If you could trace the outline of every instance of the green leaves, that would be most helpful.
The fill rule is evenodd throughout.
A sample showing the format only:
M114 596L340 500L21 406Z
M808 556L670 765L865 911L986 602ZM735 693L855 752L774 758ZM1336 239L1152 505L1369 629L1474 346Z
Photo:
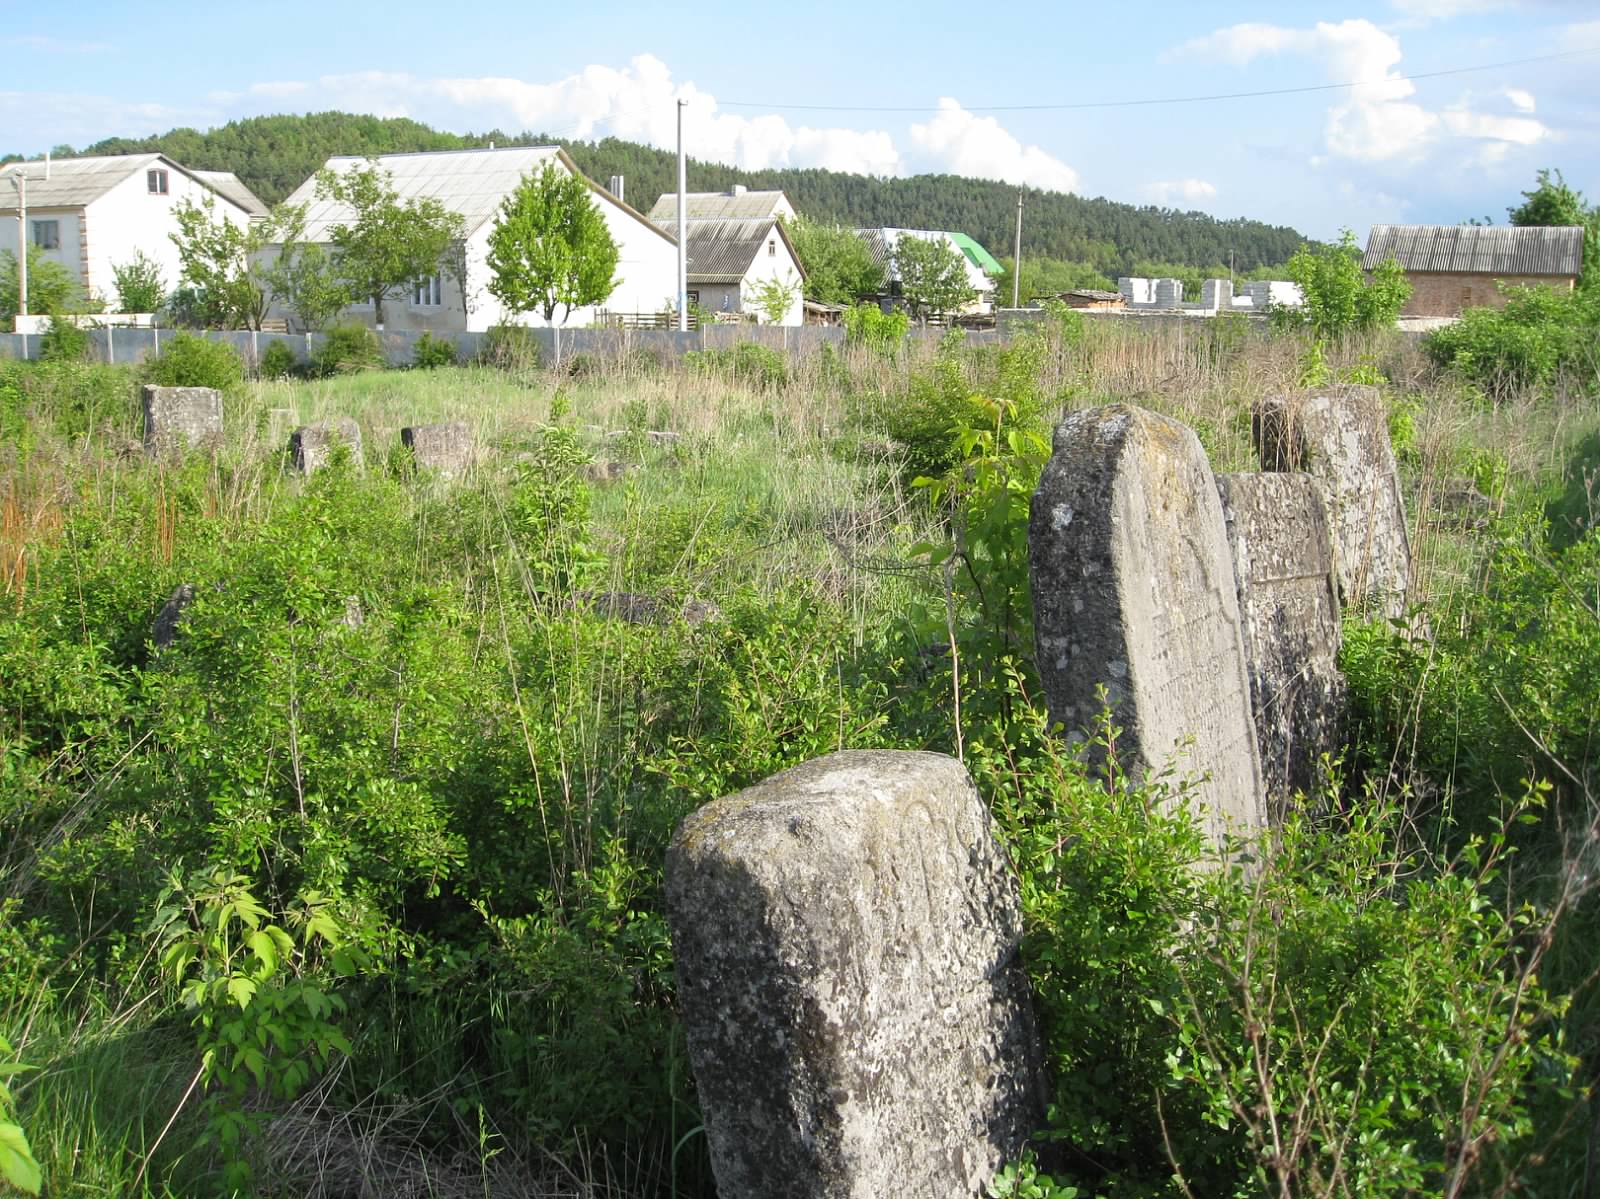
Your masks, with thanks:
M493 274L488 288L512 313L539 312L549 324L561 308L563 324L573 309L603 302L615 288L619 251L586 181L547 161L536 175L526 176L516 190L506 197L489 238L487 262Z
M39 1195L42 1183L41 1171L21 1126L7 1118L12 1112L13 1101L7 1080L23 1073L31 1071L33 1067L15 1061L0 1061L0 1179L8 1185L29 1195ZM11 1045L0 1036L0 1055L9 1056L14 1052Z
M1302 309L1275 309L1274 318L1279 324L1304 325L1317 337L1337 338L1343 335L1392 325L1411 293L1411 287L1398 263L1391 257L1368 272L1363 272L1361 252L1350 230L1345 229L1337 245L1302 246L1289 261L1286 272L1290 279L1301 287L1305 303Z

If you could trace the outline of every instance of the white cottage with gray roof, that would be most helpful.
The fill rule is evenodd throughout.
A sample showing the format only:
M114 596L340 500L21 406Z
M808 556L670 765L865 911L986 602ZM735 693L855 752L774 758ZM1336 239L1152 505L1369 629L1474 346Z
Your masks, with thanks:
M181 202L210 203L219 218L243 225L267 209L233 173L194 171L159 153L16 162L0 167L0 250L16 254L20 236L38 248L40 256L68 269L86 293L115 306L114 268L129 263L139 252L157 265L168 292L179 284L179 257L171 235L179 230L174 211ZM23 197L27 198L25 224L18 230Z
M601 307L617 312L654 312L672 304L676 289L676 240L638 212L588 179L558 145L384 155L372 160L347 155L330 159L325 168L342 174L374 162L387 173L400 199L432 198L462 218L465 231L463 280L457 281L447 269L414 283L405 293L384 303L385 326L389 331L480 332L500 323L545 326L541 312L510 315L488 289L487 244L503 202L526 176L535 175L548 163L583 180L619 249L616 289ZM349 208L318 196L314 177L306 181L285 202L306 207L306 241L330 244L332 229L352 218ZM595 321L596 307L575 308L563 323L558 312L556 323L578 328ZM370 302L350 306L340 318L373 323L374 311ZM275 307L273 314L293 322L293 315Z

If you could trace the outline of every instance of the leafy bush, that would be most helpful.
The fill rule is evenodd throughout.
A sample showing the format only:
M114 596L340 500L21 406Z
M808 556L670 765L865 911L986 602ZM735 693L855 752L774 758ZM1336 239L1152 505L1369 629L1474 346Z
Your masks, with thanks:
M196 387L214 388L220 391L233 391L240 387L244 379L245 369L242 357L231 345L194 334L180 333L164 342L160 353L145 364L145 375L149 382L163 386Z
M453 341L444 337L437 337L429 332L424 332L416 341L413 348L413 365L420 369L434 369L439 367L455 365L457 357L457 347Z
M479 352L479 360L485 364L508 370L530 370L538 367L541 359L540 343L534 330L525 326L501 323L490 327L483 336Z
M904 310L896 310L885 314L877 305L862 303L846 310L844 317L847 343L863 345L885 355L892 355L904 340L910 326L910 318Z
M1338 337L1351 333L1392 326L1412 291L1400 265L1391 257L1369 272L1362 271L1362 255L1350 230L1345 229L1338 245L1304 246L1289 260L1286 275L1302 289L1305 304L1300 308L1274 308L1273 319L1279 326L1305 327L1318 337Z
M1503 308L1468 308L1456 323L1430 332L1422 344L1433 361L1473 382L1495 398L1523 388L1550 384L1559 375L1567 375L1587 390L1593 390L1600 379L1600 362L1595 353L1595 341L1600 332L1600 294L1593 291L1568 293L1542 286L1510 288Z
M141 251L137 251L128 262L113 266L113 279L118 298L118 311L124 313L154 313L161 307L166 293L159 266Z
M730 377L757 388L780 388L788 381L788 361L782 352L754 342L741 342L735 348L689 351L683 355L684 366L702 373Z
M315 372L324 376L385 368L386 362L381 343L376 332L368 326L351 323L332 326L311 355L312 366Z
M63 265L45 256L41 250L30 242L28 246L27 270L28 276L28 312L32 314L80 312L86 310L85 298L74 275ZM20 283L15 254L10 251L0 251L0 321L9 327L13 319L19 313Z
M90 347L89 333L74 322L54 313L39 341L39 354L41 359L48 362L80 362L88 359Z
M299 358L287 343L274 340L262 351L258 365L258 376L264 379L279 379L294 376L300 369Z
M24 363L16 360L0 360L0 396L7 397L4 405L24 419L33 418L54 427L56 433L65 437L81 437L109 424L117 436L129 437L135 434L140 411L136 387L129 368L70 361Z

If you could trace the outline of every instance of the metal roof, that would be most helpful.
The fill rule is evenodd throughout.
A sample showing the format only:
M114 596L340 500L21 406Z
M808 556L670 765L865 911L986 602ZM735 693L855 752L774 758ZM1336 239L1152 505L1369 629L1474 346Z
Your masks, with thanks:
M686 193L686 222L710 220L745 220L770 219L791 208L781 190L761 191ZM677 194L673 192L661 195L649 213L649 218L659 224L665 222L675 224L677 215Z
M804 271L780 222L769 217L755 220L694 221L686 224L687 274L689 282L705 284L729 284L741 282L767 242L775 237L785 243L803 278ZM658 225L670 228L670 222L657 221Z
M1539 275L1575 277L1581 273L1584 230L1581 226L1538 227L1447 225L1373 225L1363 259L1363 268L1372 269L1392 255L1406 271L1503 275Z
M885 272L886 278L891 281L898 280L898 273L893 260L895 247L901 237L908 236L948 243L979 273L988 276L1002 268L980 244L966 235L948 231L918 230L891 228L871 228L856 230L866 243L872 258Z
M262 201L232 172L195 170L190 173L220 194L253 215L263 216L269 214L268 206Z
M972 263L991 276L999 274L1003 269L1000 263L979 243L964 233L951 231L946 234Z
M9 177L20 166L26 173L27 198L30 209L67 208L85 207L137 173L159 165L187 174L226 199L254 214L266 212L265 206L231 173L192 171L160 153L152 152L143 154L99 156L13 163L0 167L0 211L16 212L18 195Z

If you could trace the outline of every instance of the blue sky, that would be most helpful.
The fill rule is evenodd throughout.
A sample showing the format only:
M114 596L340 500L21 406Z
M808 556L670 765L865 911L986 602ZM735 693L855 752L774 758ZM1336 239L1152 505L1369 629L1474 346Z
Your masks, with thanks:
M1504 213L1544 165L1600 200L1600 5L1594 0L1387 0L1349 5L1236 3L1051 4L1001 10L931 1L903 16L896 6L835 3L744 7L615 3L311 4L80 3L66 8L0 0L0 49L8 66L0 95L0 149L27 152L186 125L204 128L241 116L333 108L413 117L445 130L529 129L596 138L608 134L671 146L677 97L689 98L687 129L692 155L749 166L821 166L883 174L947 171L1289 224L1319 238L1382 221L1452 222ZM1024 107L1185 97L1347 83L1360 87L1247 99L1055 110ZM1410 81L1408 77L1526 59L1540 60Z

